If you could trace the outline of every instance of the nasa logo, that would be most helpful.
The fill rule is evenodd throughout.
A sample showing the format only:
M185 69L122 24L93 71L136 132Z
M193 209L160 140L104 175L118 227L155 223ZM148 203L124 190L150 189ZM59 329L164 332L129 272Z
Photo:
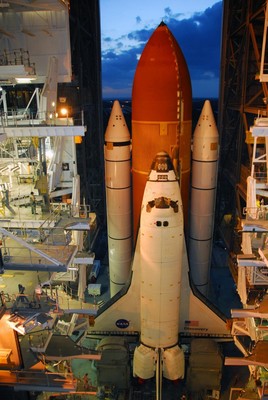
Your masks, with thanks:
M116 321L116 326L121 329L126 329L129 325L129 321L128 321L124 319L120 319Z

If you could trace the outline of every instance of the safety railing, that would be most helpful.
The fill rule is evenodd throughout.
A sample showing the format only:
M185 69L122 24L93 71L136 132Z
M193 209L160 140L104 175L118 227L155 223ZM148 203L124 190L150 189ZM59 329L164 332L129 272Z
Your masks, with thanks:
M91 211L91 209L90 205L73 205L69 203L51 203L50 206L52 212L59 212L61 216L62 215L67 215L68 217L79 218L88 218Z
M69 246L63 246L61 250L61 248L57 248L57 259L51 256L43 255L40 252L38 253L31 249L14 244L9 242L9 244L5 243L4 250L2 252L5 268L25 269L30 270L35 270L39 268L41 270L45 268L51 269L53 271L60 271L67 270L67 265L65 265L63 260L67 260L73 256L74 251L73 247ZM50 251L50 246L48 244L47 251ZM63 261L57 261L62 259Z
M246 219L253 220L251 219L262 220L267 220L268 222L268 205L263 205L259 207L244 207L243 210L243 215L247 216L246 217Z
M12 375L14 376L14 380L17 384L39 386L44 386L53 388L54 387L59 387L67 389L76 389L77 381L72 373L65 373L63 374L44 371L28 371L24 370L22 371L12 371Z
M57 207L50 207L50 212L48 216L39 227L40 242L44 242L53 230L61 218L61 207L59 206Z
M39 125L52 126L65 126L84 125L84 115L83 110L75 116L71 116L67 114L61 117L57 112L43 112L33 111L27 110L26 112L23 110L18 111L16 110L11 110L7 112L2 111L0 115L0 126L5 127L18 127L22 125L25 126L31 127Z
M36 243L38 242L50 244L60 244L67 245L69 237L65 231L64 226L60 227L58 225L62 218L66 218L66 225L71 222L81 219L90 219L91 205L72 205L68 203L50 203L49 210L43 213L44 219L40 220L35 215L29 215L30 219L28 217L24 212L20 213L20 208L18 208L16 215L16 221L20 221L15 227L13 219L6 221L5 228L9 231L15 232L16 235L23 238L28 242ZM93 234L96 227L96 222L91 221L90 229ZM1 218L1 206L0 208L0 220ZM71 217L73 220L69 220Z

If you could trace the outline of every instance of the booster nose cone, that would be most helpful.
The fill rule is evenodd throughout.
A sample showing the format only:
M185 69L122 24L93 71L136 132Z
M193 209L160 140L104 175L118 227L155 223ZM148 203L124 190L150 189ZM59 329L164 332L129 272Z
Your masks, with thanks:
M125 142L130 140L130 136L128 128L126 123L125 118L118 100L115 100L112 108L109 120L105 134L105 141L108 142L112 142L116 143Z
M211 104L209 100L206 100L204 104L195 129L194 133L194 137L202 136L204 138L215 136L216 138L218 137L218 133L217 128L212 109Z
M211 105L210 101L206 100L204 104L194 132L193 139L193 159L197 161L210 161L218 159L218 146L219 136Z

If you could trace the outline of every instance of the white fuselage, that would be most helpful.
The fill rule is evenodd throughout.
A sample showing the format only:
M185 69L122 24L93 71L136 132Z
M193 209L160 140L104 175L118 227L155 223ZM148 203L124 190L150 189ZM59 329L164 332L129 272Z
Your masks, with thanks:
M182 260L184 237L182 204L180 190L170 159L166 153L158 153L156 168L151 170L145 189L141 208L140 229L140 304L141 326L141 345L136 348L134 356L134 375L144 379L152 377L157 369L165 377L172 380L183 378L184 372L184 359L182 350L178 347L179 318ZM163 162L163 169L161 172L161 162ZM166 159L168 167L164 167Z
M178 337L181 272L183 237L183 223L181 197L178 182L176 179L174 171L169 171L167 175L168 180L160 181L151 179L159 179L159 175L152 171L146 186L142 204L140 225L141 237L140 245L141 259L141 340L143 344L152 347L158 347L163 348L177 345ZM156 205L151 208L147 204L152 201L157 201L161 202L162 198L162 203L159 209ZM171 206L167 204L170 200L177 202L178 211L176 213Z

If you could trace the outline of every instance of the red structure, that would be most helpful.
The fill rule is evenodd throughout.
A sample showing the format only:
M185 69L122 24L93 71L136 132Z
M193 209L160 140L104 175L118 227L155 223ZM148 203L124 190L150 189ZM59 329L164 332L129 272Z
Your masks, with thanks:
M188 197L190 173L190 157L192 106L192 98L191 83L187 65L182 52L175 38L163 21L154 32L145 47L138 64L134 79L132 95L132 146L133 198L133 224L134 242L136 238L139 220L141 203L148 174L150 170L150 164L156 153L160 151L166 151L171 157L180 180L184 210L184 221L187 221Z

